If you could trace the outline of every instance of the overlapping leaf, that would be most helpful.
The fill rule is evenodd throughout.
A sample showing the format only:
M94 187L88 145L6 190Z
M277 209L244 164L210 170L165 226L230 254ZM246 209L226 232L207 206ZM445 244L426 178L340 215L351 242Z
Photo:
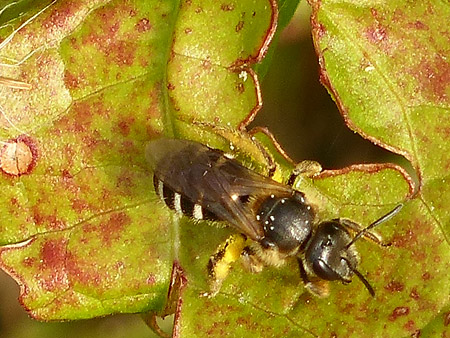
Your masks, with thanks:
M321 67L321 77L335 99L350 127L376 143L405 155L414 165L420 176L420 191L411 200L407 200L401 213L378 230L394 244L388 249L379 248L370 243L360 242L358 248L362 257L361 267L376 289L376 298L372 300L360 283L355 282L350 286L335 285L329 298L320 300L312 297L303 290L294 263L279 271L264 271L260 276L250 275L236 269L218 297L219 301L200 301L206 308L193 301L196 292L187 295L191 301L182 307L182 335L188 336L200 331L206 336L241 335L284 337L334 336L343 337L382 336L393 337L417 335L431 321L439 324L432 327L444 328L445 313L449 300L449 213L446 201L450 198L446 182L450 149L446 141L448 126L449 85L448 40L444 24L450 18L448 4L422 3L411 6L405 3L375 4L357 2L313 1L313 33ZM407 182L397 168L381 165L362 165L323 174L312 182L303 181L297 187L319 206L322 218L347 217L367 225L411 194ZM203 318L217 314L218 322L204 324ZM200 265L195 269L188 269L188 277L200 276ZM198 291L205 287L204 282L199 281Z
M249 2L224 5L206 2L146 1L60 1L35 3L33 9L30 3L14 2L6 6L2 14L2 77L10 80L1 89L3 157L1 183L3 212L1 218L2 265L21 285L21 300L32 316L41 319L70 319L91 317L117 312L136 312L161 309L165 303L174 254L174 238L170 213L157 202L144 156L145 143L163 131L174 133L178 112L187 116L194 111L210 112L203 120L228 117L236 124L259 105L255 82L242 65L260 57L274 29L274 5L269 2ZM19 89L12 86L13 78L32 88ZM194 42L200 46L203 54L191 50ZM223 43L231 47L224 51Z
M247 65L260 60L275 29L276 5L269 1L242 1L219 3L207 1L93 1L38 3L35 9L14 20L14 6L8 7L2 29L1 62L18 66L1 68L3 77L33 85L31 90L1 86L2 132L3 147L1 184L4 209L1 218L1 264L22 286L21 300L33 316L42 319L76 319L118 312L158 311L164 307L173 260L178 260L186 279L176 313L176 332L182 336L296 336L406 336L421 329L448 305L449 223L447 175L449 147L444 140L448 126L448 44L445 40L448 4L375 4L329 1L312 3L315 42L322 68L322 76L351 127L375 142L407 156L420 174L422 186L419 194L406 204L400 215L379 229L394 245L387 250L363 241L357 244L362 256L361 268L378 292L374 301L357 281L348 286L334 285L329 299L315 299L302 288L295 261L280 269L267 269L257 276L244 272L238 263L217 297L210 299L198 296L207 289L205 266L209 256L230 231L184 220L174 224L170 212L157 203L144 159L145 142L161 133L212 142L211 126L236 126L249 121L261 103L255 74ZM302 180L296 184L317 207L321 219L343 216L367 225L411 194L408 177L394 166L366 165L325 173L313 181ZM292 168L286 161L278 168L283 176ZM264 135L257 135L270 151L276 151ZM26 162L19 155L17 149L24 149ZM246 139L235 144L245 149ZM25 21L24 27L11 35Z

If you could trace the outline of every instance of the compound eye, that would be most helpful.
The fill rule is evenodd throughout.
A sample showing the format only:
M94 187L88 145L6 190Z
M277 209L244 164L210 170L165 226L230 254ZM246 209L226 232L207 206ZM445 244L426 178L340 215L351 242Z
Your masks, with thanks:
M328 266L325 261L321 259L318 259L313 262L312 266L315 274L320 278L325 280L332 281L336 280L341 279L341 278L338 273L337 273Z

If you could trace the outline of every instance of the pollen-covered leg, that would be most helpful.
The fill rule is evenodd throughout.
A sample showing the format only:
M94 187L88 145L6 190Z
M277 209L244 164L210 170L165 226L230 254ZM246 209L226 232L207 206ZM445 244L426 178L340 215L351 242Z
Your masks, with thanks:
M253 273L259 273L263 270L264 266L264 264L258 256L254 249L250 246L246 246L243 250L241 255L244 268L249 271Z
M315 296L319 297L320 298L325 298L329 296L329 282L327 281L317 279L315 280L311 280L306 283L305 284L305 288L311 293Z
M216 253L210 257L208 264L208 268L210 280L210 291L209 296L212 297L218 293L231 268L231 264L235 262L241 255L246 244L246 239L244 235L240 234L236 234L229 237L224 244L220 245Z

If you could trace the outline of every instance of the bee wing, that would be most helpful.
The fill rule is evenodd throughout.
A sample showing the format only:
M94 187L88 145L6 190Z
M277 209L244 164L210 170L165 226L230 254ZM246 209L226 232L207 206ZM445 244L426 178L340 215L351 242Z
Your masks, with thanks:
M152 142L147 146L146 153L147 159L156 175L169 188L187 198L194 203L198 203L207 211L214 214L217 218L228 222L238 230L254 240L260 240L263 236L263 230L254 213L246 202L249 198L292 193L291 188L256 173L243 166L236 161L225 157L222 151L209 148L199 143L185 140L169 139L160 139Z
M207 209L213 212L222 219L226 220L241 232L245 234L253 240L259 240L264 236L263 228L260 223L256 220L256 214L251 208L248 202L248 198L266 198L272 194L279 195L291 194L292 190L288 187L253 172L242 166L238 163L227 159L214 169L209 176L207 173L205 178L210 184L211 191L214 191L215 196L220 203L215 205L214 201L210 201ZM201 204L205 205L206 200Z

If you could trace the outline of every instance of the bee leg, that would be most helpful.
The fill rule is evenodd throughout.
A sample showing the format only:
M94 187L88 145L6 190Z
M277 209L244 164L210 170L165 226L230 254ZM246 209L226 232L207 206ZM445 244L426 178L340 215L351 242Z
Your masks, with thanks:
M306 289L312 294L320 298L326 298L329 294L329 282L318 278L310 278L301 259L298 257L298 262L300 271L300 275L304 284Z
M311 178L309 177L313 177L318 174L322 171L322 167L318 162L310 160L304 160L296 165L287 183L288 185L292 186L295 182L298 176L306 177Z
M264 266L263 262L261 260L257 255L254 249L250 246L246 246L243 250L241 255L242 257L242 261L245 269L253 273L259 273L263 270Z
M365 231L362 236L369 240L370 240L380 246L386 247L391 245L391 243L385 243L379 235L373 232L369 231ZM356 233L357 233L361 232L364 228L363 226L355 222L351 221L347 219L336 219L338 222L350 230Z
M275 174L277 168L275 162L273 158L262 144L252 135L251 135L250 139L259 150L261 154L262 154L266 161L267 169L267 177L272 178Z
M273 158L262 144L255 138L253 134L261 130L256 127L249 131L248 133L245 128L236 130L232 130L226 127L221 127L211 123L192 120L191 123L204 129L207 128L213 131L231 145L236 144L240 144L239 148L241 153L253 156L259 161L265 161L266 170L267 170L266 176L273 177L277 168L276 169L276 164ZM262 131L267 134L269 131Z
M224 280L225 280L229 273L231 268L231 264L235 262L240 257L243 250L246 245L246 237L241 234L236 234L231 236L221 245L219 247L215 254L210 257L208 264L208 268L210 283L210 291L208 294L209 297L213 297L219 292Z
M266 163L265 164L267 172L266 171L266 176L270 178L272 178L275 174L277 168L276 165L275 161L271 155L263 145L254 135L255 131L256 133L256 127L248 132L244 129L240 130L239 135L243 138L251 142L252 145L255 146L259 153L262 157ZM250 151L249 154L251 154Z

